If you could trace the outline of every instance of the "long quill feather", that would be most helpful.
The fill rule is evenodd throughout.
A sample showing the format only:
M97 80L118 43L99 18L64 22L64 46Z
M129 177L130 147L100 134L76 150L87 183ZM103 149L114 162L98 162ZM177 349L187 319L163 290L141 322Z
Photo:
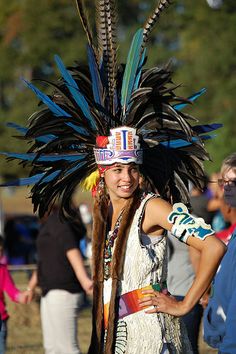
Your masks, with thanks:
M67 84L67 86L73 97L85 116L89 121L90 124L92 128L96 130L96 125L90 111L89 106L86 100L80 91L77 84L70 73L69 72L64 65L64 64L61 59L58 55L55 55L54 58L60 72L62 76Z
M71 117L71 115L64 110L58 105L51 100L48 96L39 90L39 89L29 82L27 80L23 79L23 80L26 84L37 96L43 103L47 105L47 106L53 113L55 115L59 117L65 116L66 117Z
M139 64L140 60L142 43L143 33L143 29L139 29L135 34L133 38L127 59L124 75L122 83L121 96L121 102L123 117L125 117L125 116L128 104L129 105L135 82L136 78L137 71ZM123 124L124 122L125 124L125 118L124 120Z

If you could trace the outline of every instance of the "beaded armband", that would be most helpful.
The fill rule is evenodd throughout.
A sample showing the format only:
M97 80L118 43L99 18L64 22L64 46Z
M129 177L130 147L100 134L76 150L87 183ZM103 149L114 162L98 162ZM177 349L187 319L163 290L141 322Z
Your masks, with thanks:
M214 230L212 230L210 225L205 223L204 219L195 217L190 214L186 206L182 203L177 203L173 205L173 210L168 217L168 221L173 224L171 231L172 234L182 242L186 243L189 236L195 237L203 241L207 236L214 234Z

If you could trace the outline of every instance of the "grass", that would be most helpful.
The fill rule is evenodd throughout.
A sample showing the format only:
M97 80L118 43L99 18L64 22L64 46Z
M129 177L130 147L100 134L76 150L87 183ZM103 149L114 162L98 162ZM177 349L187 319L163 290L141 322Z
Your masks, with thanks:
M28 305L20 305L7 300L8 311L10 315L10 319L8 323L8 342L6 354L43 354L42 338L39 308L39 301L37 299ZM78 322L78 336L82 353L86 353L89 345L91 330L91 308L86 308L81 311ZM14 272L13 277L18 287L23 290L26 286L27 282L27 274L24 272ZM200 342L200 354L211 354L216 353L216 351L208 347L201 339Z

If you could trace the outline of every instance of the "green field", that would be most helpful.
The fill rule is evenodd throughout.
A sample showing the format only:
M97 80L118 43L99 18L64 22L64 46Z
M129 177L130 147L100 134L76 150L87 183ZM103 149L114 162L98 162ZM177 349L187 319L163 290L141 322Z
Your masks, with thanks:
M8 346L6 354L43 354L42 339L39 309L39 296L29 305L22 305L16 304L7 300L7 305L10 316L8 324L9 333L8 340ZM79 329L78 333L81 350L83 354L87 352L90 338L91 328L91 308L86 308L81 311L79 321ZM14 272L13 277L18 287L23 290L26 286L27 282L27 274L24 272ZM200 341L200 354L204 354L217 353L208 347Z

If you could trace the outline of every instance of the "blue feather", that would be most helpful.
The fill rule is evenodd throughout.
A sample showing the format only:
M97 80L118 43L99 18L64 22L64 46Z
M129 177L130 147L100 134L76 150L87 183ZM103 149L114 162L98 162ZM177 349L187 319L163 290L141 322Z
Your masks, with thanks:
M142 71L142 69L146 55L146 53L147 49L145 47L141 57L137 71L137 75L135 80L134 89L135 91L138 88L141 75Z
M215 123L211 123L213 124L199 125L193 126L192 128L195 132L199 134L213 131L222 127L223 125L224 124Z
M80 168L87 163L87 161L83 161L81 162L72 168L68 170L65 174L65 176L69 175L69 174L74 172L75 171L79 168Z
M197 142L201 140L207 140L211 139L215 137L214 135L210 136L211 135L201 135L203 136L199 137L200 138L194 137L189 141L183 139L179 139L162 142L160 142L161 145L170 148L178 148L185 147L191 145L193 144L191 143Z
M35 139L35 140L46 144L56 139L57 137L55 135L51 134L49 134L42 136L33 138Z
M95 124L93 116L91 114L89 106L86 100L82 94L81 93L76 82L71 75L64 65L61 59L58 55L55 55L54 58L59 70L60 70L62 76L67 84L67 86L74 99L82 111L84 115L88 120L92 128L96 130L96 124Z
M178 148L187 146L192 145L193 142L198 140L200 139L193 138L192 141L188 141L181 139L172 140L170 141L160 142L161 145L169 148Z
M64 124L66 124L66 125L71 127L72 128L77 132L80 134L84 135L89 136L89 134L86 130L86 129L82 127L78 127L78 126L70 122Z
M32 84L27 81L23 79L23 80L26 84L37 96L43 103L47 105L50 110L52 111L55 116L62 117L70 117L72 116L65 111L58 105L51 100L47 95L42 92Z
M211 135L202 135L200 136L201 140L207 140L215 138L217 135L215 134Z
M24 135L27 133L28 129L13 122L7 122L6 125L8 127L16 129L18 131Z
M143 38L143 29L139 29L135 34L132 41L130 49L128 55L124 74L123 79L121 93L121 107L122 105L123 116L125 116L127 108L128 107L133 90L135 81L136 79L137 70L139 65L141 52L142 48Z
M71 154L63 155L58 155L52 156L54 155L48 155L40 156L40 157L36 159L36 161L43 162L49 162L60 161L62 160L71 162L78 161L84 159L87 155L87 153L82 153L84 154L77 154L69 155Z
M92 86L93 94L95 102L101 105L103 105L102 96L103 89L101 81L100 75L95 57L94 52L91 46L88 45L87 47L87 51L89 68L91 76L92 82Z
M17 124L13 122L8 122L6 125L11 128L13 128L15 129L24 135L28 132L28 129ZM34 138L35 140L40 142L47 143L54 140L56 137L56 136L52 134L48 134L46 135Z
M0 187L20 186L32 185L37 183L38 182L44 177L45 173L46 172L29 177L25 178L21 178L13 181L7 182L3 184L0 185Z
M48 183L55 179L61 172L61 170L57 170L48 175L45 175L45 177L43 177L39 184L46 183ZM45 172L44 174L46 174Z
M0 153L1 155L5 155L6 157L19 159L23 161L33 161L37 155L36 154L18 153L2 152L1 150Z
M60 155L42 155L38 156L37 154L33 153L28 153L24 154L16 153L0 152L0 154L4 155L11 158L19 159L23 161L34 161L34 160L38 162L52 162L64 160L69 162L78 161L85 158L87 155L87 153L80 154L76 154L70 155L72 154Z
M61 170L57 170L47 175L47 173L45 172L41 173L30 177L17 179L18 180L11 181L0 185L0 187L20 186L33 185L39 182L42 183L48 183L50 182L58 176L61 172Z
M189 97L188 98L189 101L193 102L199 97L206 92L206 88L202 88L201 90L194 94ZM181 110L189 104L190 103L180 103L182 104L177 104L173 106L174 109Z

